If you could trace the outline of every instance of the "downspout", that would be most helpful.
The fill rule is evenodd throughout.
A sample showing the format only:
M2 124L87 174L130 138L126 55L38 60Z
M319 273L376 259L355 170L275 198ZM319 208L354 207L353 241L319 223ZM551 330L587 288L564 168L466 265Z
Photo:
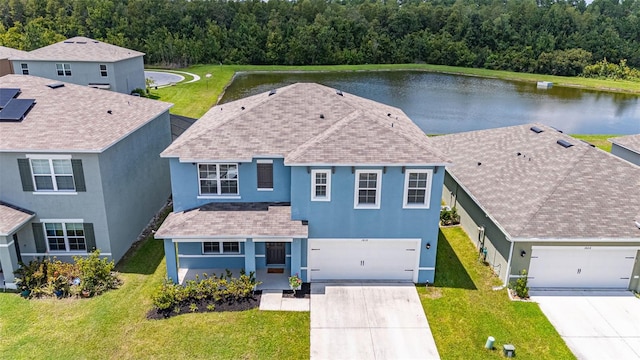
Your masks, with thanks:
M510 275L511 266L513 250L514 246L514 242L511 241L510 249L508 261L507 266L504 283L503 286L508 286L509 279ZM511 240L507 239L508 240L510 241Z

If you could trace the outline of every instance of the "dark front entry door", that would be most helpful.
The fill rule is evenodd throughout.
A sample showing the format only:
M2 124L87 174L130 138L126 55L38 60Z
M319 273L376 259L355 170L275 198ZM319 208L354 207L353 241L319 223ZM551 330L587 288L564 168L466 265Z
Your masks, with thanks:
M266 242L266 261L267 265L277 265L275 264L281 265L285 264L285 242Z

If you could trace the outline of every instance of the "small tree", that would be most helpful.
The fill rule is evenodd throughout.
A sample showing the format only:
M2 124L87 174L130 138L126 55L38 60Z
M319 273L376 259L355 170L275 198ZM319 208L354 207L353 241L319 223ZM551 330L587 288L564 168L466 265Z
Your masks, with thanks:
M528 294L529 289L527 285L528 279L527 274L527 270L523 269L520 274L522 276L515 281L514 290L515 291L517 296L522 299L530 297L529 296L529 292Z

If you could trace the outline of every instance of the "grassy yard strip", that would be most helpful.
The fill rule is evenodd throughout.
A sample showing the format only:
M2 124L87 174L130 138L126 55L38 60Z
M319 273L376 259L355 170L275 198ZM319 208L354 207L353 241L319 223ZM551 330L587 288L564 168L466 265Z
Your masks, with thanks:
M495 359L504 358L502 354L502 344L512 343L516 348L517 358L528 359L576 359L535 302L510 302L505 289L495 292L492 287L501 284L488 267L478 262L475 250L466 233L459 227L441 229L438 248L435 286L419 287L418 291L440 354L443 359ZM492 336L496 339L495 350L485 350L484 346L488 336Z
M612 147L612 143L607 140L621 135L598 135L586 134L588 135L580 134L575 134L570 136L583 140L605 151L610 152Z
M158 96L159 100L167 101L175 104L171 111L175 114L196 118L204 114L210 107L214 105L236 72L274 72L319 71L379 71L402 70L414 70L464 75L529 82L544 81L551 81L556 86L567 86L606 91L640 93L640 83L630 81L595 79L522 73L504 71L425 64L377 64L375 65L336 65L314 66L222 65L197 65L177 70L190 72L201 76L201 80L190 84L180 84L151 91L153 95ZM205 74L212 74L211 78L207 79Z
M14 293L0 293L0 352L2 358L13 359L33 358L52 359L214 359L259 359L263 358L296 359L309 353L309 334L310 318L308 312L263 312L256 310L240 312L184 314L171 319L155 321L146 319L146 314L152 307L150 297L165 275L162 242L148 237L124 263L118 266L124 285L119 289L94 298L77 300L67 299L24 300Z

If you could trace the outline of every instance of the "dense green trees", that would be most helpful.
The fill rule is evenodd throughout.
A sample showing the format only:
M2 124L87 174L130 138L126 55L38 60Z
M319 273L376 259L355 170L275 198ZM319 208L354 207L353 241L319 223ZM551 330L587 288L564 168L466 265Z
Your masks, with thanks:
M266 1L182 0L0 0L0 45L29 50L69 37L82 35L145 52L147 63L175 66L184 66L195 63L310 64L405 63L419 62L566 75L580 74L584 67L607 58L611 64L625 60L630 67L640 67L640 0L594 0L589 6L582 0L399 0L395 1L359 0L272 0Z

